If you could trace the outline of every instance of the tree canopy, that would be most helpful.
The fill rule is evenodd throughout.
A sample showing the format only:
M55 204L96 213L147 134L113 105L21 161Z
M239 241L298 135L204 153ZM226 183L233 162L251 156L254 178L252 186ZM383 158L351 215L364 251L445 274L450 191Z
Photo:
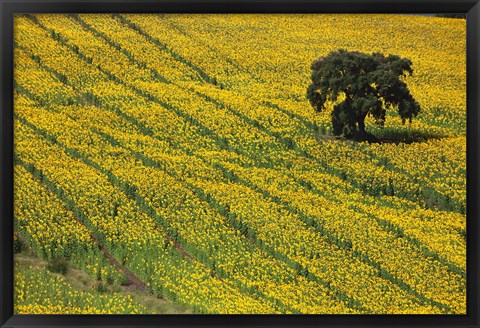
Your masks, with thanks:
M354 51L347 51L343 49L330 53L326 56L316 59L311 66L312 71L311 78L312 82L307 89L307 97L316 111L323 111L327 102L331 101L335 104L331 115L334 135L342 135L348 138L363 139L367 136L365 129L365 118L370 114L380 126L384 125L387 109L397 109L403 123L407 120L411 121L420 111L420 107L411 94L406 84L402 78L413 74L412 63L409 59L393 55L385 56L380 53L366 54Z

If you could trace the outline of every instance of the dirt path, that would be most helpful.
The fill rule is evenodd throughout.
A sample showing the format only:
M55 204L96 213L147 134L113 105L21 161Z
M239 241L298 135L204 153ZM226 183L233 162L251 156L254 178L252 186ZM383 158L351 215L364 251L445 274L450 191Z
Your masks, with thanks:
M112 254L105 249L100 243L98 239L91 233L90 235L93 242L97 245L104 256L111 265L117 270L123 273L127 278L129 283L127 286L123 286L126 290L132 289L137 291L144 292L148 291L148 286L141 280L131 271L126 268L117 261ZM76 219L80 224L82 223ZM161 297L157 298L165 299Z

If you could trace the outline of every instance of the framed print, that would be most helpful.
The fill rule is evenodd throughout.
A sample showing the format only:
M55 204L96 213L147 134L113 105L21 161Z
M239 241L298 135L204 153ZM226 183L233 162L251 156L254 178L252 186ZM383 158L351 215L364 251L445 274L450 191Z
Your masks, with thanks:
M1 232L1 327L54 326L338 326L429 326L478 327L478 241L479 39L479 4L475 1L224 1L6 1L1 2L2 45Z

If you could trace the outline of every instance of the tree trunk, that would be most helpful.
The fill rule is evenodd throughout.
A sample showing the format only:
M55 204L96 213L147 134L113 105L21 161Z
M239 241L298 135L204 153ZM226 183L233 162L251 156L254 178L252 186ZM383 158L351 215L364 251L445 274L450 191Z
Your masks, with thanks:
M366 136L365 127L365 117L361 117L363 118L359 118L358 123L358 134L360 139L362 139Z

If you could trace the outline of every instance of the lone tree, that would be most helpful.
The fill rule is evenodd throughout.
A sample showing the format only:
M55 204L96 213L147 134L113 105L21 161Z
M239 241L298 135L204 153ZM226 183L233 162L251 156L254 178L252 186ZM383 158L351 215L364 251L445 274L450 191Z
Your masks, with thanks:
M313 62L311 66L312 71L311 77L312 81L307 90L307 97L315 110L319 112L325 109L326 102L331 101L335 103L333 110L331 114L333 131L334 135L342 135L350 139L365 140L368 136L365 130L365 119L367 115L372 115L378 125L384 126L386 109L396 108L404 124L407 119L411 122L412 118L419 113L420 107L408 90L407 85L401 78L413 73L411 60L394 55L385 56L381 53L365 54L358 52L350 52L342 49L319 58Z

